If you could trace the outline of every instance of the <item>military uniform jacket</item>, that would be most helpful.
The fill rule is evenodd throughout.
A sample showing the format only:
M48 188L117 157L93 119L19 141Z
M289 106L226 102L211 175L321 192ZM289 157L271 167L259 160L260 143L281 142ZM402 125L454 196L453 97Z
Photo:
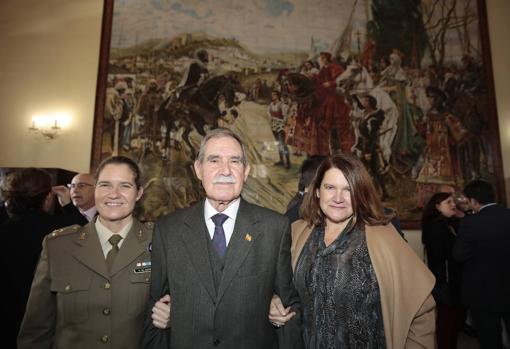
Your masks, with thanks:
M142 224L135 219L113 263L112 270L108 271L105 259L93 221L82 228L76 225L55 231L47 236L43 242L43 250L35 273L25 314L18 338L18 348L63 349L98 348L121 349L138 348L143 326L143 312L148 299L150 279L150 243L152 239L152 224Z

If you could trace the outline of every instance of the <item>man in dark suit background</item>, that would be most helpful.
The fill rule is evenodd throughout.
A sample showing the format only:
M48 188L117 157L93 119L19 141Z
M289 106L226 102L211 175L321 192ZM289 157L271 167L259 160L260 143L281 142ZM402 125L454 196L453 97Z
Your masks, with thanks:
M325 156L313 156L304 160L300 168L300 173L298 185L298 191L294 197L289 201L285 214L289 219L290 224L297 220L301 218L299 210L303 201L304 195L307 191L308 187L312 180L314 176L317 169L321 163Z
M68 216L72 223L69 224L78 224L82 226L93 220L97 213L94 197L95 179L91 174L85 173L81 173L74 176L71 182L66 186L62 185L52 187L52 192L56 194L57 197L62 210L62 214Z
M510 274L508 253L510 249L510 210L495 202L494 192L491 184L481 180L476 180L465 186L464 193L476 214L467 216L461 220L457 240L454 246L453 255L457 261L463 263L462 298L463 304L469 309L482 349L488 348L495 349L502 348L502 332L501 319L505 322L506 329L510 329Z
M144 342L144 348L228 348L259 349L274 348L278 342L280 348L302 348L300 324L300 303L292 282L292 273L290 261L290 232L288 220L275 212L246 202L239 196L249 173L245 147L239 137L230 130L219 128L209 132L203 139L198 158L195 162L195 171L205 190L206 199L189 208L177 211L156 221L152 252L152 279ZM269 305L273 292L279 295L285 304L298 314L283 328L274 327L267 321ZM163 331L155 327L151 319L151 309L166 293L171 295L171 310L169 328ZM223 215L223 223L215 221L218 214Z

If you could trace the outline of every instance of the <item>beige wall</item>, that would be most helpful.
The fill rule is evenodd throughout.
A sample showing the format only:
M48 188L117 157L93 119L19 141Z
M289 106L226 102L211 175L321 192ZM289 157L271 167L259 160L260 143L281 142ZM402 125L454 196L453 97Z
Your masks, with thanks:
M102 0L1 0L0 6L0 167L25 167L29 166L62 168L81 172L89 169L96 83L102 10ZM57 139L50 141L29 134L28 129L33 114L63 110L72 112L71 124Z
M99 0L1 0L0 5L0 134L0 167L54 167L77 171L87 171L90 163L91 144L102 9L103 2ZM503 152L505 177L509 189L510 165L510 63L510 46L507 39L510 34L510 21L507 16L510 12L510 0L487 0L487 5L499 120L501 143ZM33 113L55 110L65 108L72 112L72 124L56 140L48 141L30 135L27 129Z
M506 0L487 0L487 10L492 57L498 114L499 127L506 187L506 192L507 202L510 206L510 63L510 47L508 39L510 35L510 21L508 17L510 13L510 1Z

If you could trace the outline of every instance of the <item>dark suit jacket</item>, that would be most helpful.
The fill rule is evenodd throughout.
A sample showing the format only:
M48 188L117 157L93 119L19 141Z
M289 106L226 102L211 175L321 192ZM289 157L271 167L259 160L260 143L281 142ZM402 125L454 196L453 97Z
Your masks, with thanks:
M222 278L216 293L207 244L210 239L204 219L204 201L187 209L178 211L160 219L156 222L152 256L152 280L144 342L145 348L178 349L201 348L263 349L272 348L280 341L280 348L301 348L302 342L300 324L300 305L297 293L293 285L290 258L291 235L288 220L275 212L241 201L233 233L226 252ZM282 328L276 329L268 322L268 309L273 292L280 296L284 304L293 306L298 314ZM172 298L170 330L158 330L151 325L150 311L155 301L168 292Z
M86 217L81 214L79 210L73 203L70 203L60 208L62 212L56 213L56 215L60 215L62 220L65 220L69 223L65 225L72 225L77 224L81 226L83 226L89 223Z
M287 216L289 220L290 225L291 224L301 218L299 210L303 202L304 197L303 193L298 192L291 200L288 205L287 210L284 215Z
M482 209L479 213L465 217L460 221L459 231L453 252L454 258L464 264L462 287L462 302L471 309L481 309L497 311L510 311L510 305L510 210L500 205L494 205Z

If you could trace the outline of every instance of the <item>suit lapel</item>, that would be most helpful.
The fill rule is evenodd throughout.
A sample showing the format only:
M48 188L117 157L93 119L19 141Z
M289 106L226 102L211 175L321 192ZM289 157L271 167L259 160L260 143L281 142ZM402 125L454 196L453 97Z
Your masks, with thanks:
M119 252L114 261L110 273L112 277L117 273L132 263L134 259L135 259L146 251L147 251L148 239L147 233L143 230L141 224L138 220L134 219L133 224L131 228L126 237L126 239L119 250Z
M219 303L227 288L234 277L237 271L243 263L260 232L255 229L258 220L251 214L248 203L241 199L239 210L237 214L233 234L230 240L225 258L224 269L221 281L218 289L217 302Z
M212 272L212 268L208 253L207 242L205 234L207 233L207 229L204 218L204 200L202 203L195 206L189 216L184 221L184 228L182 234L182 239L186 248L188 256L192 263L197 273L198 278L200 279L213 301L216 297L216 294Z
M80 247L74 253L74 257L89 268L106 278L111 279L106 265L105 259L95 227L95 219L93 221L84 226L77 237L76 242Z

